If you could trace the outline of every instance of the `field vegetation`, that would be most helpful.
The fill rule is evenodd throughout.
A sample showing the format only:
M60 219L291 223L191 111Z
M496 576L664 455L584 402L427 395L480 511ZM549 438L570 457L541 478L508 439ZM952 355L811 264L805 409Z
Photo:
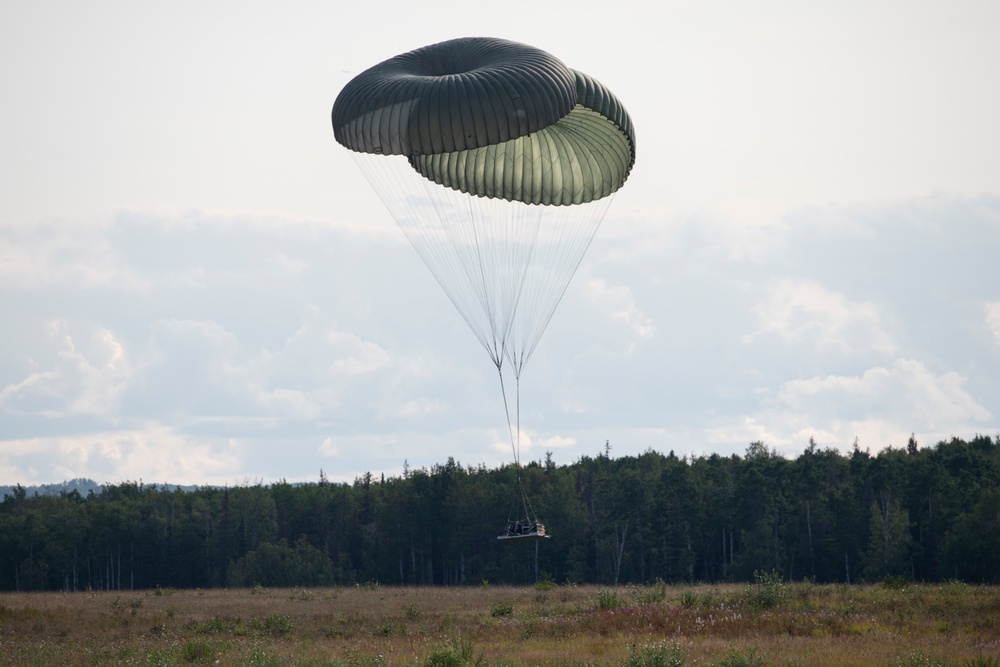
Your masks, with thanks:
M392 587L375 584L328 588L267 588L9 593L0 594L0 663L14 665L142 665L381 666L462 667L466 665L603 665L635 667L807 665L1000 667L1000 588L952 583L913 585L894 580L872 585L784 583L776 575L759 573L752 584L606 587L542 584L534 586Z

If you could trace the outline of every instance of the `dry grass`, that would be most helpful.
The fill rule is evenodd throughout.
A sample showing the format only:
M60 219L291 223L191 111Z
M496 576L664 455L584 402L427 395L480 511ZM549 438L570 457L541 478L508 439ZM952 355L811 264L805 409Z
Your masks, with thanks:
M400 588L373 586L348 588L175 591L171 590L0 595L0 660L13 665L352 665L358 667L396 665L568 665L685 665L947 665L986 664L1000 667L1000 588L956 584L909 586L899 590L876 586L775 585L770 589L763 586L625 587L615 590L593 587L557 586L549 589L490 587L462 588Z

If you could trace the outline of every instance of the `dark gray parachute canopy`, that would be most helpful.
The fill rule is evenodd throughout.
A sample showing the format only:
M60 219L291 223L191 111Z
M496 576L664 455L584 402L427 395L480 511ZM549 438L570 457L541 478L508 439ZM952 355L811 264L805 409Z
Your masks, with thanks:
M462 38L424 47L387 60L354 77L340 93L331 112L336 140L353 151L407 156L413 168L432 182L472 195L540 205L568 205L585 203L609 196L625 183L635 159L634 129L626 110L612 93L593 78L570 69L552 55L533 47L495 38Z

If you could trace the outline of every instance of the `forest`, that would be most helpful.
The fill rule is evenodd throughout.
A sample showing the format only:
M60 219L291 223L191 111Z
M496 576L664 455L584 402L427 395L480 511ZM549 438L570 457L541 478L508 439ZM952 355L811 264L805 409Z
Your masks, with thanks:
M19 485L0 502L0 591L353 585L459 585L553 583L601 584L753 581L761 571L788 581L859 583L881 581L1000 583L1000 437L977 436L921 447L912 436L904 448L887 448L874 455L856 445L846 454L809 443L795 459L780 456L761 442L750 443L744 455L679 457L650 450L638 456L612 457L609 444L599 455L558 466L550 454L519 469L526 496L553 538L512 545L496 539L519 502L515 467L464 466L451 459L430 469L405 469L400 477L364 475L350 484L331 483L321 471L317 482L169 490L136 482L105 485L100 492L30 495Z

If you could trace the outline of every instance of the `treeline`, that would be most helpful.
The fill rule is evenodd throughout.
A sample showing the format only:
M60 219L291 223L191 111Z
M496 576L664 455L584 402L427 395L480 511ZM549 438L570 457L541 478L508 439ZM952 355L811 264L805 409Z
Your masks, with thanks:
M57 590L243 586L310 586L374 582L411 585L516 584L548 579L558 582L614 584L633 582L749 581L756 571L776 571L785 579L824 582L874 581L893 577L924 581L957 580L1000 584L1000 438L980 436L968 441L957 439L921 449L913 438L904 449L887 449L874 456L856 446L848 455L810 445L794 460L778 456L761 442L750 444L744 456L680 458L649 451L639 456L611 457L609 451L557 467L550 455L521 469L520 477L528 498L553 537L544 541L512 544L495 539L519 506L514 468L464 467L452 460L431 469L407 470L402 477L377 478L367 474L352 484L330 484L322 474L317 484L278 484L170 491L134 482L105 486L101 493L30 496L20 486L0 504L0 590Z

